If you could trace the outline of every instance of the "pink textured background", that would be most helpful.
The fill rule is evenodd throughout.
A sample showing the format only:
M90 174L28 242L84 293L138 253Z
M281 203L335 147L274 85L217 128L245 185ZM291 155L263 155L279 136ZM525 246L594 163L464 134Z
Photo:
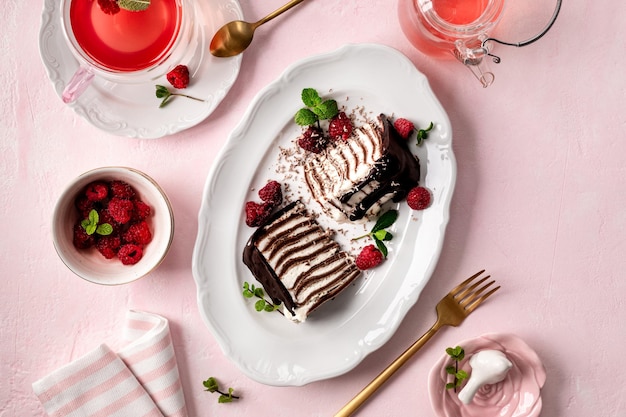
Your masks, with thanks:
M359 412L359 416L433 416L427 394L427 373L448 345L488 332L515 332L537 351L547 367L543 417L624 416L622 365L625 339L626 254L626 155L625 5L617 0L594 4L582 0L566 1L556 25L545 38L527 48L497 48L503 62L495 68L496 84L484 90L459 63L431 60L412 48L397 26L395 1L313 0L262 28L255 37L252 49L244 55L239 79L217 111L195 128L156 141L115 137L97 130L57 99L40 60L37 43L41 11L40 2L3 1L0 76L0 260L2 281L0 295L0 416L41 416L43 412L30 387L32 382L105 341L115 345L127 308L143 309L169 317L191 416L331 416L434 321L434 303L459 280L485 267L504 288L460 327L445 329ZM268 387L250 380L225 358L197 312L191 262L201 196L209 166L255 94L295 60L353 42L377 42L400 49L424 72L450 117L454 132L454 149L458 164L458 179L446 239L437 269L420 299L391 341L346 375L298 388ZM154 274L131 285L108 288L87 283L74 276L59 260L52 246L50 220L54 202L66 183L84 171L104 165L127 165L143 170L156 179L168 193L175 211L176 233L169 256ZM552 1L511 2L498 32L520 41L540 29L552 10ZM212 374L246 398L236 404L218 405L214 396L202 390L201 381ZM282 0L240 1L246 17L254 21L282 4Z

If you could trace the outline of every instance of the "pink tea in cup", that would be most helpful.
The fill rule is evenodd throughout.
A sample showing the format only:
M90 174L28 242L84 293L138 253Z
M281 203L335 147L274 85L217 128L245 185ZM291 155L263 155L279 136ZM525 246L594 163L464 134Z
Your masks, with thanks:
M148 7L141 11L131 11L121 8L117 13L111 14L104 13L97 0L71 0L69 13L71 29L76 42L84 54L95 64L108 71L130 72L137 71L152 67L167 57L173 47L181 29L182 15L182 5L176 0L151 0Z

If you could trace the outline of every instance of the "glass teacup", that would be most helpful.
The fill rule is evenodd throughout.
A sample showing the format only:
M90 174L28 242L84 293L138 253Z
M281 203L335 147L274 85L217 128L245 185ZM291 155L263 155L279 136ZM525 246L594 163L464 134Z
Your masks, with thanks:
M160 77L182 61L192 42L194 19L194 5L188 0L151 0L146 10L132 11L121 8L113 13L102 8L99 1L91 0L61 0L62 29L69 48L79 63L80 67L68 83L62 95L63 102L72 102L82 94L90 84L94 76L116 83L143 83ZM107 0L116 5L113 0Z

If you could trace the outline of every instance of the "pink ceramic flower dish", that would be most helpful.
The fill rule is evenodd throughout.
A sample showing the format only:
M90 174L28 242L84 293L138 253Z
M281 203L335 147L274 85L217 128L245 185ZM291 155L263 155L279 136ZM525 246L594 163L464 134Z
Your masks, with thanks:
M461 342L457 345L464 349L465 355L464 359L459 361L458 368L466 371L471 379L471 368L469 361L474 353L484 350L494 350L501 351L512 362L512 366L502 381L494 384L484 385L479 389L469 404L463 404L458 396L464 385L456 389L446 388L446 384L452 382L454 377L447 372L446 368L454 364L454 360L446 354L437 362L431 371L429 378L429 387L431 404L438 417L535 417L539 416L542 406L540 391L546 380L545 368L536 353L522 340L516 336L508 334L487 334L479 337Z

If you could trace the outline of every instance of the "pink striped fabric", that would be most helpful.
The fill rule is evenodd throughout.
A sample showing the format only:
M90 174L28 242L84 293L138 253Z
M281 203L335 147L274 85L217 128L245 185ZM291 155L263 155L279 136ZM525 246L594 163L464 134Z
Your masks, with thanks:
M167 319L161 316L145 312L128 311L124 338L129 343L116 354L109 347L103 344L92 351L33 383L33 390L40 400L47 414L51 417L187 417L185 402Z

